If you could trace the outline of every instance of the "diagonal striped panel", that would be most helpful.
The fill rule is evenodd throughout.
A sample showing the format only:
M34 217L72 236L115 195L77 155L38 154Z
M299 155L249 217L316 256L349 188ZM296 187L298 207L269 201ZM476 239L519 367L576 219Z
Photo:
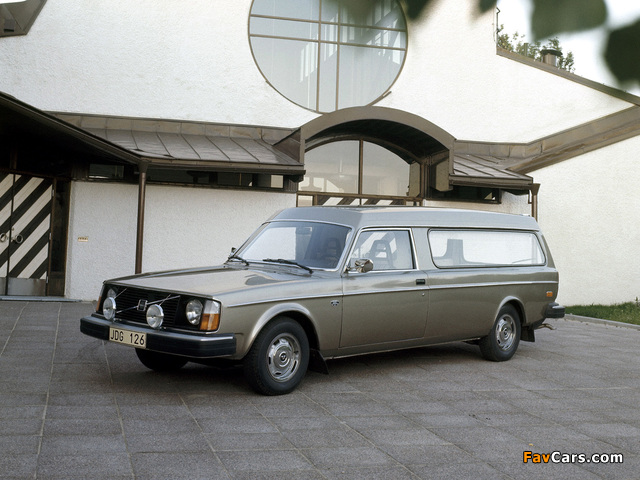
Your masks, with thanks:
M52 182L47 179L15 175L12 187L12 209L9 218L0 217L0 232L7 232L8 240L3 252L0 252L0 265L4 265L5 276L16 278L46 279L48 264L49 243L52 201ZM0 198L5 197L0 190Z
M349 206L372 205L384 206L393 205L407 205L416 204L416 199L410 198L388 197L390 198L378 197L371 197L351 195L346 196L342 196L338 193L334 195L329 193L321 193L319 194L313 194L315 200L314 205L339 206ZM309 195L307 192L301 193L300 193L301 196Z
M8 264L9 246L10 242L9 235L9 230L13 192L12 188L14 174L0 174L0 278L6 277L8 273L7 268Z

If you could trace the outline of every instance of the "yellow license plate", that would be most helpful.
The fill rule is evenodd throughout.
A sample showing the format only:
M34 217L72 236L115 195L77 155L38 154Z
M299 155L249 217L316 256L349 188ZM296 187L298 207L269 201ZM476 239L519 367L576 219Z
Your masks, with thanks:
M109 341L123 344L133 346L137 348L146 348L146 334L144 333L135 332L124 329L110 327L109 336Z

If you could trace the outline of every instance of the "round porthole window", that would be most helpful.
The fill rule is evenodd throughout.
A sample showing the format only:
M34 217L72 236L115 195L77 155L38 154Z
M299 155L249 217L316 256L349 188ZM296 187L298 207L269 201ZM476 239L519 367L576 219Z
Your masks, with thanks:
M256 64L269 83L283 96L304 108L323 113L349 107L372 104L386 93L398 76L404 63L407 47L407 31L405 17L397 0L253 0L249 22L250 45Z

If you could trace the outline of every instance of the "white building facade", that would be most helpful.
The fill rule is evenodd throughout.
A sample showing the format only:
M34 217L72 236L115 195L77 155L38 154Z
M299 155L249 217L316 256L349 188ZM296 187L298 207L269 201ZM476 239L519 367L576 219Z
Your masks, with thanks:
M475 2L434 0L420 19L408 22L397 0L376 0L372 9L359 10L362 2L320 2L316 0L166 0L162 2L115 0L38 0L39 11L25 34L15 34L19 10L4 10L5 36L0 37L0 92L6 94L0 136L7 138L0 167L8 186L17 176L50 177L66 197L59 204L66 213L49 219L63 234L63 244L48 256L50 278L57 263L58 287L45 293L93 300L104 278L175 267L209 265L223 261L258 225L280 209L301 204L416 204L497 210L538 216L561 275L559 302L567 304L625 302L640 296L640 256L632 252L640 242L640 222L632 220L640 205L640 167L634 156L640 151L640 99L497 50L495 12L478 13ZM63 166L66 155L73 156L73 167L48 167L45 152L8 142L17 123L21 140L38 127L26 121L12 122L12 114L45 124L52 132L45 138L55 149L57 132L67 138L56 161ZM12 278L11 264L0 277Z

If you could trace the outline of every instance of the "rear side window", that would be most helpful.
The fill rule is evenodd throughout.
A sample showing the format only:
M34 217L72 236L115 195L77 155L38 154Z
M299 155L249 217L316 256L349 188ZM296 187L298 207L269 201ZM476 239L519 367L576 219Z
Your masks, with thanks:
M440 268L483 267L508 266L524 266L543 265L545 261L544 254L537 236L532 232L507 231L463 230L430 230L428 236L432 257L435 265Z

